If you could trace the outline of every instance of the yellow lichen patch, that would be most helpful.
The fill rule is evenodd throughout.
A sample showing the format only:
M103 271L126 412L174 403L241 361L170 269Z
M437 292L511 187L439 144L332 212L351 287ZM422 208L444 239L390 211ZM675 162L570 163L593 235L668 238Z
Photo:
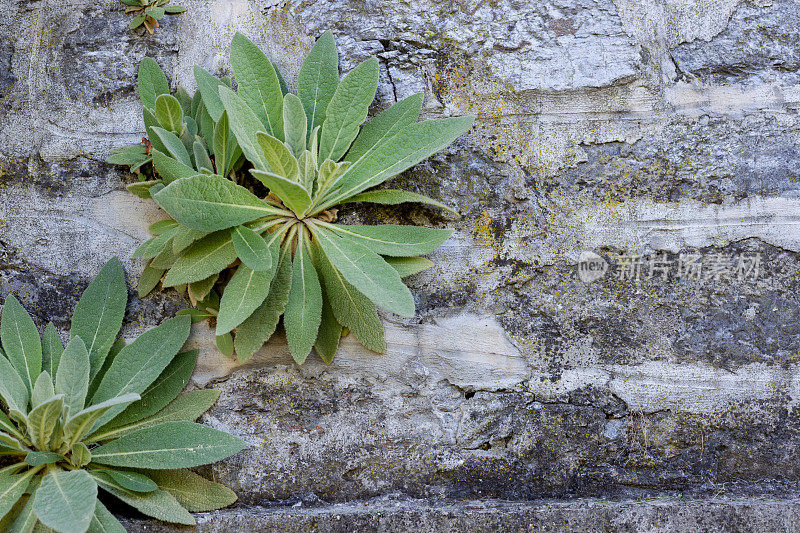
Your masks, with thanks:
M497 249L498 244L495 239L494 234L497 230L497 221L492 220L491 216L487 210L483 210L474 228L474 237L477 244Z
M439 98L446 105L456 107L462 113L476 114L476 124L467 138L490 154L495 161L509 163L514 162L527 167L532 154L532 141L535 127L528 118L530 110L522 108L510 84L497 79L489 73L484 65L472 59L466 58L458 61L453 61L438 69L432 76L432 88Z

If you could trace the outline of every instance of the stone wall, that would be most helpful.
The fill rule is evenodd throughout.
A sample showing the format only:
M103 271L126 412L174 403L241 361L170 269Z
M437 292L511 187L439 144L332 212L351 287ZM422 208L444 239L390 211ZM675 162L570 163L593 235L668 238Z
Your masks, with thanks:
M411 320L384 315L389 351L378 357L347 337L332 366L315 359L297 368L281 338L273 341L243 368L216 353L210 330L197 324L191 341L203 350L194 385L221 389L221 399L204 421L242 436L252 447L208 471L240 493L238 508L204 517L204 530L307 529L465 530L489 516L516 531L546 523L558 528L680 529L687 512L723 528L749 520L757 530L791 528L797 511L800 378L800 3L796 0L418 0L184 0L188 14L167 19L154 36L139 37L126 28L129 20L112 0L0 0L0 225L0 298L14 291L42 326L50 316L64 333L77 296L110 255L122 258L133 288L144 265L130 256L161 212L123 190L131 177L102 161L112 148L143 136L134 75L143 56L155 57L174 84L193 89L192 65L228 73L228 44L235 30L247 34L276 61L290 85L315 37L328 28L336 35L343 72L372 54L379 57L382 70L375 111L417 91L425 94L425 118L477 113L476 127L455 145L397 178L397 183L451 204L459 216L421 208L344 209L345 221L427 224L456 230L433 258L438 267L411 279L419 313ZM189 304L169 291L130 303L126 330L132 337ZM535 508L532 500L582 498L641 501L651 497L673 499L645 509L561 504ZM582 251L599 253L612 267L605 277L590 283L579 280L576 264ZM450 502L470 520L440 520L442 502ZM678 272L692 257L702 262L704 270ZM789 499L759 507L754 497ZM269 514L263 507L306 508ZM715 499L695 506L681 503L686 499Z

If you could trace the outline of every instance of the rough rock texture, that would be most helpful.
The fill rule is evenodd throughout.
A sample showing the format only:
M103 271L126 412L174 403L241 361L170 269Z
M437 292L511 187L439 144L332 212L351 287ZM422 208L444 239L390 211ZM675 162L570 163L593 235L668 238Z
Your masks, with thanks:
M246 508L199 515L197 532L281 531L285 533L375 531L390 533L427 533L433 531L468 531L472 533L493 533L551 532L556 531L650 533L665 531L702 531L712 533L729 531L760 533L766 531L795 531L800 514L800 505L797 500L715 500L687 501L677 500L619 503L580 500L568 503L552 502L526 503L485 500L466 502L375 501L333 505L320 509L258 509ZM132 533L155 531L150 523L127 520L126 525ZM185 531L185 528L160 528L159 531Z
M0 22L0 298L14 290L41 325L50 316L64 332L77 295L109 255L121 256L133 286L143 265L130 257L160 213L156 206L124 192L128 175L102 161L113 147L143 136L134 75L141 57L154 56L175 83L193 89L192 65L228 73L227 46L235 30L249 35L277 62L290 84L315 37L330 27L338 40L343 71L372 54L381 60L381 79L374 111L415 92L425 93L425 117L477 113L476 127L455 145L396 179L397 183L447 202L459 210L457 217L422 208L344 208L345 221L419 223L456 229L451 239L432 256L438 267L412 279L419 312L411 321L385 315L389 351L378 357L348 338L330 367L315 359L299 369L278 337L243 368L217 354L208 328L198 324L192 342L203 349L194 385L214 385L223 395L204 421L240 434L252 447L207 471L239 492L239 508L201 517L203 530L353 530L418 531L489 530L502 523L509 530L791 530L796 527L800 466L800 225L800 47L797 0L543 0L388 1L183 0L189 14L167 19L154 36L138 37L127 29L128 19L114 1L0 0L5 17ZM169 292L131 303L127 325L131 335L156 324L188 303ZM589 284L576 274L582 251L594 251L618 269ZM620 500L680 496L704 501L667 500L648 503L533 503L540 498ZM701 257L704 271L679 270L692 256ZM151 523L130 522L136 531L170 530ZM755 500L765 494L785 501Z

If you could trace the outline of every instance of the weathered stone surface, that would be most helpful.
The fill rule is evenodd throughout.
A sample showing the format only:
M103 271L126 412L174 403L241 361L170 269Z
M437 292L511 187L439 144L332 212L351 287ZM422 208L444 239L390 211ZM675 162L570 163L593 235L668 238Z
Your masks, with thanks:
M752 76L760 77L767 82L772 82L777 75L785 74L790 79L796 80L797 71L800 67L800 51L797 47L797 42L800 37L800 13L797 9L797 3L791 0L772 1L746 1L741 3L731 17L729 23L712 39L699 40L678 45L673 53L677 68L684 73L697 76L708 81L723 82L737 82Z
M278 63L290 86L313 39L329 27L337 37L343 71L377 54L382 70L374 112L415 92L424 92L426 118L476 112L477 126L456 144L396 179L395 183L450 203L460 216L414 207L342 208L343 221L408 223L455 228L453 236L431 257L438 266L411 279L419 313L411 320L385 315L388 353L377 357L347 337L334 363L294 365L279 335L244 367L218 354L208 326L196 324L191 342L202 350L193 386L215 386L223 396L204 421L243 436L252 447L207 471L238 490L239 508L201 517L201 530L348 530L425 531L510 529L625 530L793 530L797 502L754 500L759 494L791 498L798 494L800 295L800 186L798 1L613 0L358 2L348 1L184 0L189 14L167 19L154 36L133 35L116 1L0 0L6 16L0 25L0 296L16 292L41 326L51 317L64 334L78 293L111 255L121 256L133 286L143 265L130 257L160 210L124 192L127 175L102 161L112 147L141 138L143 127L135 90L135 67L144 55L156 58L174 84L193 89L192 65L228 74L228 44L237 30L250 36ZM131 302L125 328L132 336L189 304L169 292ZM639 277L619 269L590 284L579 280L575 263L590 249L618 268L626 258L640 266ZM677 263L693 253L709 262L730 258L730 275L679 275ZM662 497L680 494L705 502L607 503L570 502L530 503L536 499ZM740 258L760 258L759 271L740 277L733 270ZM168 530L151 524L129 522L134 531ZM650 269L666 259L670 271ZM719 495L750 499L716 500Z
M245 509L198 515L198 532L235 532L242 531L325 532L373 531L407 533L469 532L473 533L555 531L654 533L703 530L710 533L732 531L743 532L794 531L800 514L797 500L734 500L688 501L667 499L663 501L606 503L595 501L516 503L497 501L470 502L376 501L306 509ZM133 520L125 522L132 533L155 531L150 524ZM159 531L183 531L183 528L158 528Z

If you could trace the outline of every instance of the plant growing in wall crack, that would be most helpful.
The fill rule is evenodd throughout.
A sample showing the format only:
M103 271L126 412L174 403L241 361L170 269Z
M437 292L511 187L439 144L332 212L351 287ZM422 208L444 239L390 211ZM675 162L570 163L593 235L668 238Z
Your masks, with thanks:
M126 13L136 15L130 24L130 28L134 30L141 28L146 29L148 33L152 35L155 29L159 27L159 21L166 15L174 15L182 13L186 11L186 7L177 5L169 5L171 0L119 0L125 7ZM144 30L140 30L142 34Z
M230 80L216 78L198 66L194 70L199 89L192 97L180 88L176 96L170 95L167 80L155 62L146 58L139 68L139 89L148 137L146 144L126 146L108 160L140 171L141 181L128 188L143 197L151 197L172 217L150 228L156 236L142 245L134 255L148 259L139 292L144 295L161 282L163 287L185 288L201 312L215 320L219 348L229 356L235 350L240 360L246 360L273 334L281 315L291 353L297 362L303 364L313 347L326 362L331 362L344 331L351 331L370 351L385 352L384 330L375 307L404 316L414 316L415 303L402 278L433 265L421 256L434 251L450 234L449 230L397 225L362 226L337 224L337 205L355 202L386 204L418 202L449 209L435 200L403 190L370 190L452 143L473 124L473 116L420 121L422 95L409 96L363 125L378 85L378 61L369 58L339 80L338 58L332 34L328 32L318 40L299 71L297 95L290 93L274 65L252 42L238 33L231 43L231 64L239 89L234 91Z
M197 351L178 353L189 335L190 318L178 316L147 332L129 344L117 339L128 299L121 263L113 258L87 288L74 311L69 342L65 348L51 322L41 338L31 318L13 295L7 296L0 320L0 401L0 532L56 531L60 533L125 532L121 525L97 498L99 488L152 517L172 523L195 524L188 511L210 510L228 506L236 500L234 492L187 469L217 461L243 450L243 441L231 435L193 422L217 400L218 391L202 390L182 393L196 362Z

